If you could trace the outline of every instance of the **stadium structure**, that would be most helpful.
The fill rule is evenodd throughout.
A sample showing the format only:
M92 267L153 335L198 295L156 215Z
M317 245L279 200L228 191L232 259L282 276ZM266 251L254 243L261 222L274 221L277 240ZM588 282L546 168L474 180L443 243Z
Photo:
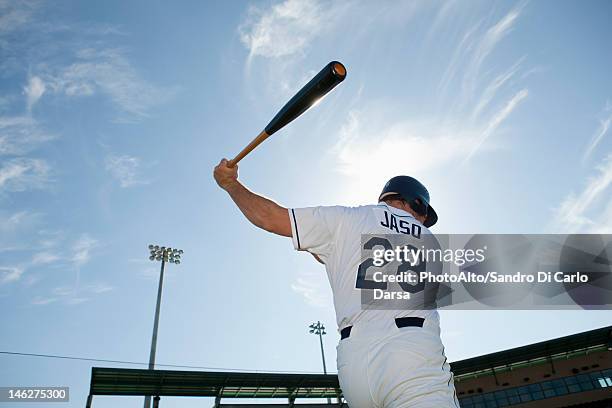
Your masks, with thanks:
M455 384L461 408L496 408L501 407L524 408L612 408L612 325L598 329L454 362L450 365L455 375ZM90 391L86 404L87 408L93 407L94 396L152 396L154 408L162 405L161 398L174 396L191 397L214 397L214 407L238 408L257 407L346 407L336 375L263 373L217 372L149 370L92 367ZM278 399L280 403L234 403L236 398L245 399ZM307 402L332 397L332 404Z

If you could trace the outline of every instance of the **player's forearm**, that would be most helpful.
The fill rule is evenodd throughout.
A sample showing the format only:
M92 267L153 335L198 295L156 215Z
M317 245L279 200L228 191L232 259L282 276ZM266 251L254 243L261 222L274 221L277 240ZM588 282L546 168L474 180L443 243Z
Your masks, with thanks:
M289 237L292 235L288 213L287 209L268 199L252 192L238 181L236 181L225 189L238 207L248 220L256 226L270 232Z

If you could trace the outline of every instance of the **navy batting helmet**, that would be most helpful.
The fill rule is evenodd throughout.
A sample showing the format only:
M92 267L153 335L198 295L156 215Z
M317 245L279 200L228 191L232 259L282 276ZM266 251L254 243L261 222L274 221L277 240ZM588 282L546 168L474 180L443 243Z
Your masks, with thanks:
M407 176L397 176L390 179L385 185L379 197L379 202L385 198L394 195L398 195L408 203L413 210L420 214L427 215L424 224L427 227L431 227L437 222L438 218L437 214L430 204L430 198L429 193L425 186L413 177Z

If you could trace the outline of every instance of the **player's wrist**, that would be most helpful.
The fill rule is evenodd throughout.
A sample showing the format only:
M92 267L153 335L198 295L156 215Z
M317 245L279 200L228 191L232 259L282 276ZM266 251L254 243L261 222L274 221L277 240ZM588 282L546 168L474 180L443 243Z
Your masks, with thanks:
M230 194L240 188L240 182L236 179L232 179L224 182L224 183L220 186Z

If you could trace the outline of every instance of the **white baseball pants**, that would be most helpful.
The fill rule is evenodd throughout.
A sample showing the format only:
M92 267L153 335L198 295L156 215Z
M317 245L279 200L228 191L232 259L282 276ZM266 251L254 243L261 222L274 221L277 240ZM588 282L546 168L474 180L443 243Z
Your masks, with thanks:
M450 367L445 356L440 336L439 322L437 314L432 318L426 319L422 327L408 327L398 328L392 318L360 323L353 326L349 337L340 341L337 350L338 375L341 388L350 408L459 408Z

